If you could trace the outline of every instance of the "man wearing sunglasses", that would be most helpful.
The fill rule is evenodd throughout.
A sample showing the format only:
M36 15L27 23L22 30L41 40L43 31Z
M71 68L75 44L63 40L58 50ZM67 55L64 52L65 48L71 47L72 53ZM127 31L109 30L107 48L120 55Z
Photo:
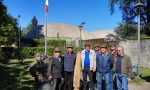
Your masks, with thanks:
M116 78L117 86L117 90L128 90L128 76L131 76L132 70L131 64L132 66L131 62L131 58L124 53L124 48L120 46L117 48L117 54L114 60L115 60L114 69L116 73Z

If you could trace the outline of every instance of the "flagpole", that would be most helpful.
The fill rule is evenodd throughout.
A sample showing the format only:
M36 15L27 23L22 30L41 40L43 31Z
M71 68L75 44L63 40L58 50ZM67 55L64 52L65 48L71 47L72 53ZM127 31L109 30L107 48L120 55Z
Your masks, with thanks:
M47 22L48 16L48 12L45 12L45 19L46 23L45 30L45 55L47 55Z

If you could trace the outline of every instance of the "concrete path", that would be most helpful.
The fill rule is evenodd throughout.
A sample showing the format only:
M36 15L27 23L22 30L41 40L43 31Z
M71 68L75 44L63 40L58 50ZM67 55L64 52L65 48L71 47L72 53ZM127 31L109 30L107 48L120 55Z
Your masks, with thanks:
M129 84L129 90L150 90L150 82L144 82L146 83L136 84Z

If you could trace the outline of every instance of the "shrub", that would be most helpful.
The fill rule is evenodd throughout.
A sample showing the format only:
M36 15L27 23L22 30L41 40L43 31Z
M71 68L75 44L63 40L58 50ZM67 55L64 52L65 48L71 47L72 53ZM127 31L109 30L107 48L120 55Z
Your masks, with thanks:
M43 47L23 47L21 50L22 54L24 54L24 57L27 58L33 58L34 57L36 53L44 53L45 52L45 48ZM48 47L48 55L52 55L52 54L54 50L54 48L52 47Z
M62 39L48 39L47 42L48 46L52 46L53 47L62 45L60 46L66 46L66 40ZM38 43L38 46L43 47L45 44L45 40L43 38L34 40L35 41Z

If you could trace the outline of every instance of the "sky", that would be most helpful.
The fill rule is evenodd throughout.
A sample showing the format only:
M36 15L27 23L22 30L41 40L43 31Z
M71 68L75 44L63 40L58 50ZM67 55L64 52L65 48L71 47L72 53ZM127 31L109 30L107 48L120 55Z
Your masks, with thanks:
M84 29L91 32L93 31L100 30L112 30L116 27L117 27L119 22L121 22L121 15L120 11L116 9L115 13L112 16L110 13L108 0L49 0L48 17L48 23L62 23L67 24L78 27L81 22L86 22L85 26L84 24ZM12 16L17 18L18 15L20 15L19 23L21 27L25 27L30 23L33 16L36 16L38 20L39 24L45 24L45 0L4 0L4 3L7 7L8 11Z

